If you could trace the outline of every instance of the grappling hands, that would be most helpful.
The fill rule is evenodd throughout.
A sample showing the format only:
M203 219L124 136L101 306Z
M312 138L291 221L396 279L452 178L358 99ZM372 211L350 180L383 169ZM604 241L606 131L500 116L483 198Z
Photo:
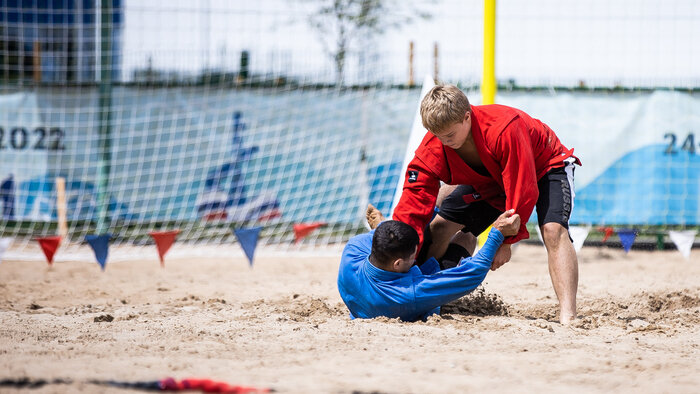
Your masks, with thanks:
M499 216L493 224L493 227L500 231L505 237L512 236L517 234L519 230L521 222L520 216L516 214L514 208L505 212Z

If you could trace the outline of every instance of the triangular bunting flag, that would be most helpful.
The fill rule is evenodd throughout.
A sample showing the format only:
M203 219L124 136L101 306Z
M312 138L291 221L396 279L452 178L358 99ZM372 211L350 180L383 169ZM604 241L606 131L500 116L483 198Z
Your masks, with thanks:
M109 245L109 241L111 237L111 234L104 234L100 235L88 235L84 238L92 248L95 254L95 256L103 271L105 270L105 266L107 261Z
M295 234L295 243L298 243L306 236L316 229L325 225L327 223L319 222L312 223L302 223L293 225L293 229Z
M613 235L614 231L614 229L610 227L599 227L598 230L599 231L604 233L603 240L602 238L602 243L604 243Z
M617 232L625 252L629 252L635 240L637 235L637 231L633 229L618 229Z
M177 235L178 235L181 230L177 229L175 230L159 232L150 232L149 234L154 240L156 244L162 268L164 265L164 257L174 242Z
M262 230L262 227L253 227L255 228L242 229L238 229L234 230L234 233L245 253L249 261L250 266L253 267L253 261L255 249L256 249L260 231Z
M2 237L4 238L0 238L0 262L2 262L2 260L4 253L9 247L12 242L12 238L6 237Z
M573 241L573 244L577 253L580 251L590 231L591 227L589 226L569 226L569 233Z
M672 241L676 246L677 248L686 259L690 259L691 248L692 248L697 231L695 230L688 230L684 231L669 231L669 236Z
M50 236L48 237L44 237L36 239L39 243L42 250L46 258L49 265L52 265L54 255L58 248L60 244L61 240L61 236Z

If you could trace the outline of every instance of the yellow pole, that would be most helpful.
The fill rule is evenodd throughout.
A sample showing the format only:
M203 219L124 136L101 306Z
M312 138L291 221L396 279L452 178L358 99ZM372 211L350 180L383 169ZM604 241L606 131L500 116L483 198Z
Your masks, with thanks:
M495 96L497 88L495 74L495 35L496 13L496 0L484 0L484 37L483 60L483 72L481 89L482 93L482 104L495 104ZM477 242L479 247L483 246L487 238L491 227L489 226L486 230L477 237Z
M484 0L484 38L483 59L482 94L482 104L493 104L495 101L496 88L495 67L495 35L496 13L496 0Z

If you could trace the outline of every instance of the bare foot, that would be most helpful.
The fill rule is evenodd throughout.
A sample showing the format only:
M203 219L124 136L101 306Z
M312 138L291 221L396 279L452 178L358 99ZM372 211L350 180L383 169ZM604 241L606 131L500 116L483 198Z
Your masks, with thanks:
M382 213L376 208L372 204L368 204L366 212L366 218L369 225L370 229L374 229L385 219Z
M575 314L569 313L560 312L560 324L567 326L571 325L577 321Z

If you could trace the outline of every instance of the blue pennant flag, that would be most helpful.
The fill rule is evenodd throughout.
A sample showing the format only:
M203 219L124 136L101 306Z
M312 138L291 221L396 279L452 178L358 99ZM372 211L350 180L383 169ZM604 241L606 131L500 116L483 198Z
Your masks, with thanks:
M111 234L104 234L100 235L87 235L85 239L93 249L95 256L103 271L104 271L108 255L109 243L110 237L111 239Z
M253 227L255 228L242 229L238 229L234 230L234 233L242 247L249 261L251 268L253 265L253 260L255 249L256 249L260 231L262 230L262 227Z
M634 243L637 235L637 231L633 229L618 229L617 232L625 252L629 252L629 251Z

